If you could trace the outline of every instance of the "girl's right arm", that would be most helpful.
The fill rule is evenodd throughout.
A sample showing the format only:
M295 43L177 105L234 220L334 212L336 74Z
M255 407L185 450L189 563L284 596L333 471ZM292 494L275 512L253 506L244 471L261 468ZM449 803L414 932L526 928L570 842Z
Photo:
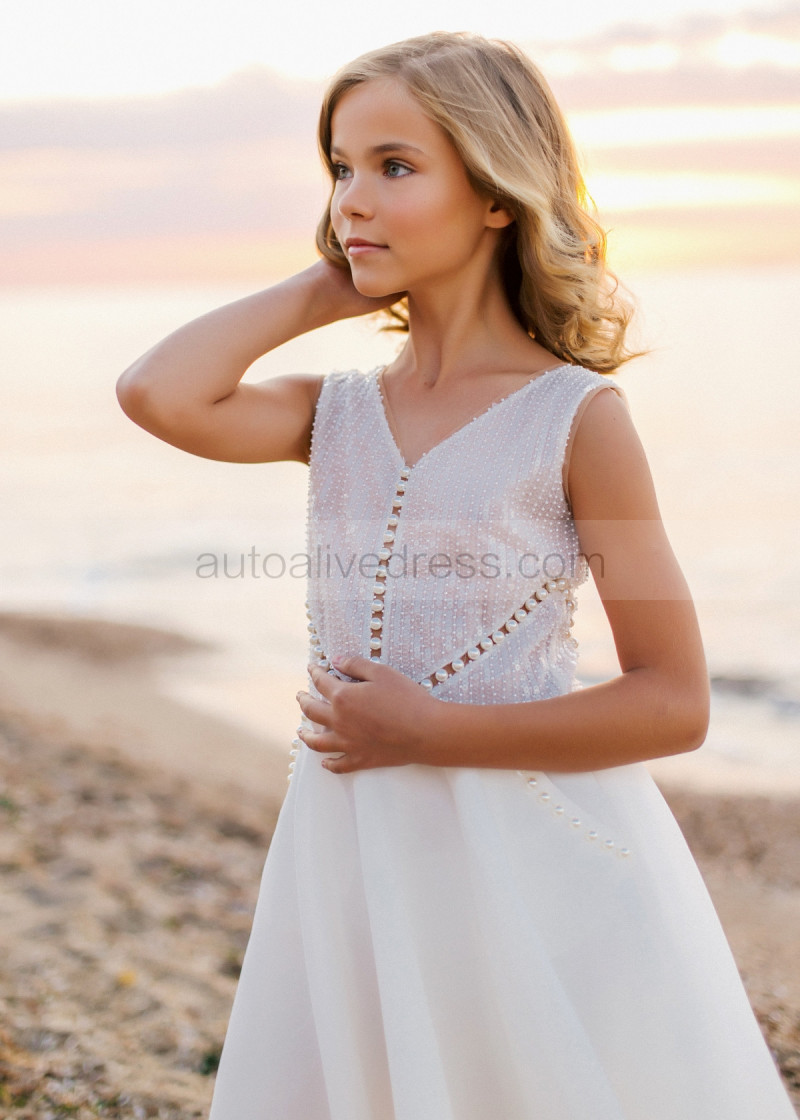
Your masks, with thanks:
M321 377L317 375L287 375L256 383L239 384L248 367L259 357L297 336L338 320L377 311L400 298L396 295L381 300L364 297L353 287L350 272L322 260L280 284L208 313L175 331L132 364L117 381L117 396L125 413L147 431L182 450L210 459L235 462L308 461L311 430Z

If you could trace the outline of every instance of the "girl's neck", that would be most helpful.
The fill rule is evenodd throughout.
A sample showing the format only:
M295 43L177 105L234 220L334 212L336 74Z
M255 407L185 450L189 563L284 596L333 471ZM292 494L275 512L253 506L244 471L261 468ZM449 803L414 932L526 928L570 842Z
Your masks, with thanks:
M406 345L391 367L395 375L414 382L422 389L444 388L452 382L478 378L497 372L518 371L529 374L553 364L554 356L529 337L514 315L499 283L489 283L472 297L463 287L450 295L440 288L434 293L409 293L409 335Z

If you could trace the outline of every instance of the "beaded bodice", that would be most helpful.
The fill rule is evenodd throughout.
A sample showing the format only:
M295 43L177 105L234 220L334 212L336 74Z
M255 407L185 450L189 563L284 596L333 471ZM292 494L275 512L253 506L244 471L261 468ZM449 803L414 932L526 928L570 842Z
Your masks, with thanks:
M546 372L496 403L427 452L411 468L405 464L387 422L377 373L337 372L325 377L316 409L310 461L308 525L309 583L308 610L313 658L328 667L330 656L361 654L393 666L443 699L486 704L529 700L562 694L574 687L575 643L570 634L575 589L588 574L562 484L562 465L574 417L585 396L609 381L580 367L564 366Z

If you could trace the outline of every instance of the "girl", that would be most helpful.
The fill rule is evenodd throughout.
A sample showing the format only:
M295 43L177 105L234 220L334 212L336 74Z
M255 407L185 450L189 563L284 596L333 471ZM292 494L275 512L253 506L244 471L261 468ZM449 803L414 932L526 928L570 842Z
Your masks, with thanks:
M333 191L317 237L323 260L281 284L204 316L162 341L121 376L118 395L126 412L151 433L193 454L240 462L299 460L310 464L309 528L311 661L289 790L273 840L215 1090L211 1120L768 1120L794 1115L756 1024L711 904L679 831L641 761L698 747L706 731L709 689L692 603L661 526L648 468L623 401L605 377L624 361L627 314L605 267L603 234L585 212L583 185L566 126L540 73L516 47L468 35L437 33L368 53L336 75L324 101L318 132ZM254 359L307 330L378 310L385 310L408 335L398 358L380 371L239 382ZM603 599L623 671L616 679L577 692L571 623L575 590L590 568Z

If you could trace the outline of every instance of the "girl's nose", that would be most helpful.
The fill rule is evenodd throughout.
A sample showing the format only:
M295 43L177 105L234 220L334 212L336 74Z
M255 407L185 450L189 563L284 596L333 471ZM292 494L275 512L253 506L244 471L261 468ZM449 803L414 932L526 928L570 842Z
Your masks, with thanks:
M337 188L335 200L336 206L343 217L349 218L356 217L367 218L372 216L374 205L369 197L369 193L363 178L354 176L348 179L341 180Z

